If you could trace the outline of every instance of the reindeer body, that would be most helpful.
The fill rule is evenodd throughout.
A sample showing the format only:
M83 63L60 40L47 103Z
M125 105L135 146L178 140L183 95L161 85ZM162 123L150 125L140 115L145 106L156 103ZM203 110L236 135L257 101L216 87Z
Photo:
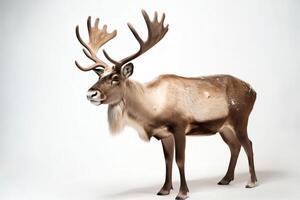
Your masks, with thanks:
M174 149L177 164L180 175L180 188L176 199L182 200L187 198L188 188L186 183L184 166L185 160L185 141L187 135L212 135L219 132L222 138L229 148L231 153L230 163L226 174L218 184L227 186L234 178L234 171L241 146L243 147L248 157L250 180L246 187L251 188L255 186L257 181L254 166L252 143L248 137L247 129L248 119L257 95L250 85L239 79L229 75L220 75L190 78L173 75L162 75L150 83L144 84L128 79L133 72L133 64L129 62L147 51L162 39L168 30L168 25L164 26L165 14L159 22L156 12L152 21L146 12L142 11L148 30L148 37L146 41L142 40L132 25L127 25L140 45L140 49L135 53L119 61L113 59L103 50L105 57L115 65L110 66L95 55L100 47L116 36L117 30L108 34L106 25L99 29L99 19L95 19L95 24L91 27L91 18L89 17L87 23L89 35L89 44L85 43L81 38L78 25L76 29L76 35L79 41L84 47L83 51L87 57L96 62L87 68L82 67L75 61L76 66L83 71L93 70L99 76L99 80L88 90L87 98L95 105L108 104L108 117L109 127L112 134L120 132L126 126L130 126L136 129L142 139L148 142L151 137L161 140L166 164L166 176L165 183L157 195L168 195L172 187L172 168Z
M138 132L141 139L148 141L153 136L158 139L161 139L170 136L174 127L179 126L184 126L184 135L211 135L216 133L225 128L232 128L232 115L235 116L237 112L244 113L250 113L257 95L250 85L234 77L227 75L221 75L191 78L187 78L174 75L162 75L150 83L143 84L130 80L126 81L124 96L118 104L109 105L108 112L109 125L112 133L120 132L125 125L131 126Z

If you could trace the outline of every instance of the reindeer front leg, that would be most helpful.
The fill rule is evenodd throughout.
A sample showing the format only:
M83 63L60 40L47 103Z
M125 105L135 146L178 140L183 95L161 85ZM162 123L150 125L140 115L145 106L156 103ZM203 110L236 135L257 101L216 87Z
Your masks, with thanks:
M172 167L174 151L174 139L172 135L165 138L161 139L165 161L166 166L166 170L165 183L157 194L158 195L167 195L169 194L171 189L173 189L172 184Z
M176 200L183 200L187 198L188 198L187 193L189 190L186 182L184 169L185 159L185 149L186 137L183 130L178 130L174 132L175 145L176 161L179 170L180 176L180 187L178 195L176 196Z

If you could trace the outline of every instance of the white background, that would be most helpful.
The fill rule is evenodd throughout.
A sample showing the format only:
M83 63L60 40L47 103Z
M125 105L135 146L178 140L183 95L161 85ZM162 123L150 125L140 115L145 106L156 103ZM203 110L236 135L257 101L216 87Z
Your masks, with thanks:
M172 73L185 76L195 76L226 73L236 76L250 83L258 93L257 100L249 122L249 134L254 146L256 168L260 185L253 189L244 189L248 176L247 162L244 151L241 151L237 166L235 180L228 186L220 186L216 184L226 172L229 159L229 150L219 135L208 137L189 137L187 141L186 158L186 173L191 199L299 199L299 166L299 141L298 120L300 116L299 74L300 54L299 38L300 32L300 1L293 0L205 1L103 1L99 0L79 1L37 1L1 0L0 5L0 79L1 98L0 133L0 200L34 199L69 200L132 199L173 199L178 191L179 179L177 167L174 165L174 190L169 197L158 197L154 194L160 189L164 180L164 161L160 142L153 139L148 143L141 141L133 130L127 129L118 137L109 136L106 120L106 106L95 107L86 100L86 91L98 79L93 72L82 73L74 65L75 58L84 64L90 64L83 54L75 35L75 26L79 23L82 35L86 38L86 20L89 15L100 18L100 24L107 23L110 31L117 28L118 34L114 40L105 45L105 49L115 58L119 59L135 51L139 47L125 24L130 21L145 38L146 28L140 11L143 7L152 15L155 10L166 13L166 22L170 24L169 31L163 40L151 50L134 61L135 69L132 79L146 82L163 73Z

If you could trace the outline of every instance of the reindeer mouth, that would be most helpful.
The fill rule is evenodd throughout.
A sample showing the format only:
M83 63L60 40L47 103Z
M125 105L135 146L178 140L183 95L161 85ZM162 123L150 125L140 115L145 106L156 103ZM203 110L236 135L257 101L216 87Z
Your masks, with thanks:
M100 101L90 100L90 101L93 105L98 106L102 104L103 102L104 101Z

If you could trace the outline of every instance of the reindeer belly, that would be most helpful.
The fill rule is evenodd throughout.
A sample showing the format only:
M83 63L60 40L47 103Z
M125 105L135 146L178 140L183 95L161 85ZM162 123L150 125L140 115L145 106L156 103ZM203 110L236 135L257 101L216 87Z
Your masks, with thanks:
M196 122L196 121L189 124L188 125L185 132L187 136L188 135L204 135L202 136L208 135L212 135L218 132L219 130L223 125L226 120L226 118L219 118L221 119L209 120L211 121Z

